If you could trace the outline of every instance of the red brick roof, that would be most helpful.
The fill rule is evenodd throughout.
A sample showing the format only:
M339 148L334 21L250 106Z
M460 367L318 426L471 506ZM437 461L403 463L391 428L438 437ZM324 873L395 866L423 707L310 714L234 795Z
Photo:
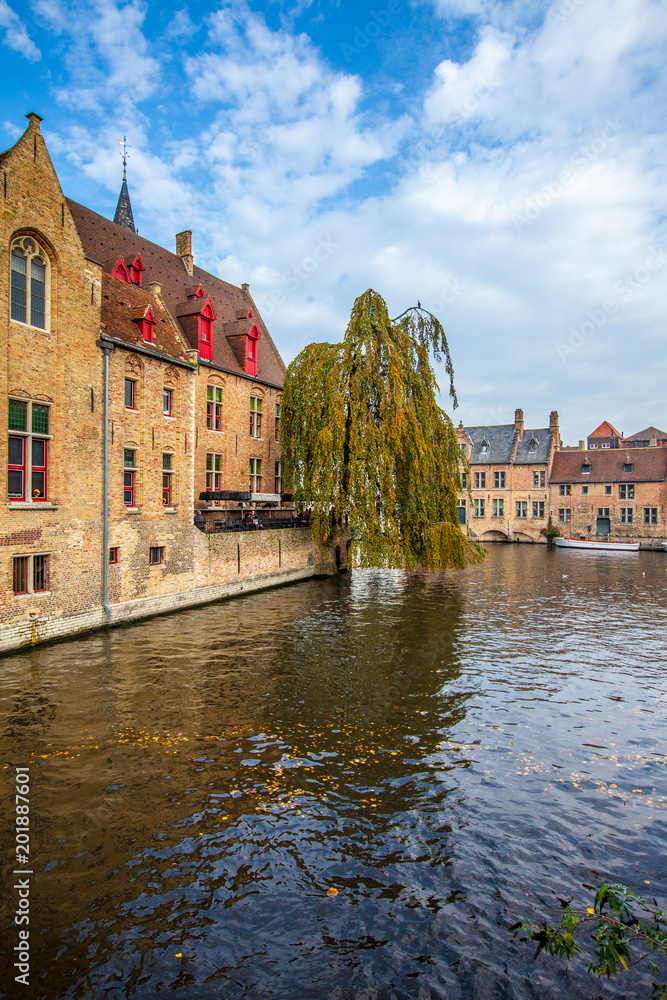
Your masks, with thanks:
M622 438L622 433L616 430L609 422L605 421L589 435L589 438L598 437L617 437Z
M189 360L180 337L162 303L147 290L127 283L106 273L102 275L102 299L101 318L103 335L124 341L129 345L143 347L167 358L185 362ZM144 315L148 305L151 306L155 320L153 331L154 343L145 342L134 320Z
M102 265L115 255L126 259L140 254L144 267L143 286L154 280L160 282L167 307L177 323L176 312L178 306L186 301L193 285L202 284L205 298L193 300L202 304L210 297L216 317L213 326L213 352L212 365L247 377L223 331L224 324L236 320L239 311L252 309L260 334L258 349L258 374L255 380L282 387L285 373L285 365L249 294L196 266L191 277L187 271L181 258L69 199L68 204L71 211L87 256ZM184 337L188 340L185 330L181 327Z
M657 482L665 480L667 473L667 449L661 448L620 449L557 452L554 457L550 479L551 483L588 483ZM590 473L582 473L583 464L590 464ZM623 467L627 464L632 464L632 470L625 472Z

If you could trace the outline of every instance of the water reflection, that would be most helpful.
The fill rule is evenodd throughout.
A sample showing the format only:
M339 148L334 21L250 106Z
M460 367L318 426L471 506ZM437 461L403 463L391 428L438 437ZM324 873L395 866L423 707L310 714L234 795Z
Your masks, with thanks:
M505 931L526 906L551 904L554 890L576 892L605 862L659 883L654 812L665 799L664 757L652 756L662 718L650 713L663 696L656 668L663 658L665 568L652 553L630 562L556 560L550 552L504 547L463 574L361 574L350 583L330 580L309 582L2 659L3 760L31 765L38 900L35 907L34 997L152 997L165 990L177 998L515 997L593 995L595 985L552 964L535 965ZM644 651L640 666L627 637ZM10 899L2 918L11 925Z

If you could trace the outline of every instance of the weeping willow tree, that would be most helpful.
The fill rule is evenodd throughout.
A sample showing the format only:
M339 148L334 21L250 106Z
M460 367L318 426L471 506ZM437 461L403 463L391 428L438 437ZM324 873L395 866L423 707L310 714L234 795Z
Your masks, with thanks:
M296 505L310 509L312 530L320 545L346 528L351 532L351 563L365 567L459 567L480 560L483 552L461 530L456 503L461 487L459 468L460 454L454 426L436 402L437 384L430 358L445 362L450 394L457 406L452 365L445 333L439 321L419 306L390 321L384 299L370 289L356 299L342 344L309 344L287 369L282 400L280 436L285 480L293 485Z

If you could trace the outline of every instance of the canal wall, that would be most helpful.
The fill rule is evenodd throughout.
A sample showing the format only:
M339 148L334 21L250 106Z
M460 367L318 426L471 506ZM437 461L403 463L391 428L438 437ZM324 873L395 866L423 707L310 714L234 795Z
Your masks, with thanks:
M110 602L110 620L108 624L101 602L84 610L50 614L43 609L29 611L23 619L2 626L0 630L0 653L58 639L70 637L80 633L174 611L317 576L334 575L337 571L335 548L319 549L309 528L298 528L237 533L204 534L192 526L192 573L179 575L179 587L163 593L155 592L137 598ZM340 568L346 567L344 545Z

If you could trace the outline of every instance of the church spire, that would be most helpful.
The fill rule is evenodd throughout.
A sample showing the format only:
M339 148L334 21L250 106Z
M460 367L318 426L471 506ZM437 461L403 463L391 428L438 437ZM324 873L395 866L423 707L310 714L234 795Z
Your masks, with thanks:
M128 158L127 149L126 135L123 139L118 141L123 147L122 158L123 156L123 179L113 222L135 233L136 231L134 222L126 176L127 156Z

